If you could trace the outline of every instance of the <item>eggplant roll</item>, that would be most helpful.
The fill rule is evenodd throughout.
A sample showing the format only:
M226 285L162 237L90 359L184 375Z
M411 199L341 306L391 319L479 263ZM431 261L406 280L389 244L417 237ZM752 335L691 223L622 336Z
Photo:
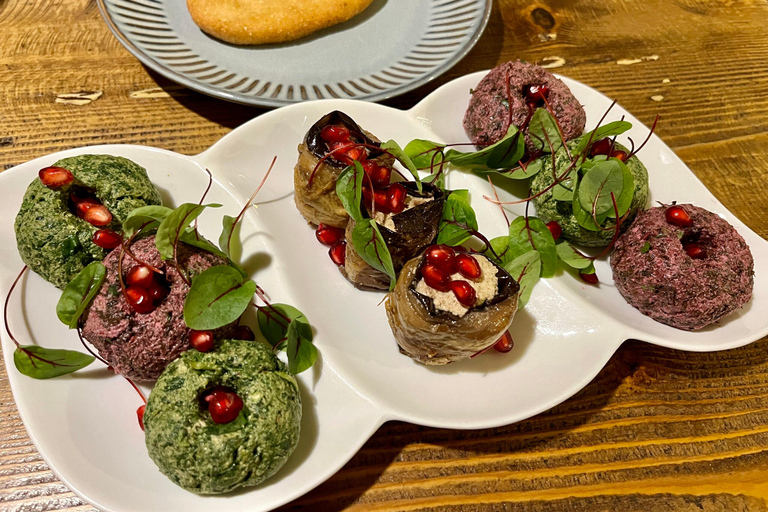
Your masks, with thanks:
M447 311L452 308L442 303L438 307L438 300L418 292L425 286L420 271L426 260L423 255L407 261L401 272L394 290L386 296L386 310L390 326L402 353L425 365L442 365L469 358L493 345L510 327L518 305L519 285L505 270L481 255L473 255L486 270L495 271L495 293L481 303L469 308L460 307L463 311ZM451 298L447 294L442 298ZM453 294L449 291L441 293Z
M418 254L435 240L442 215L445 194L441 189L427 183L422 184L422 193L418 192L416 184L412 182L400 182L407 189L406 209L398 214L376 215L377 224L391 255L395 272L398 273L407 260ZM350 220L346 229L346 243L345 264L339 268L344 276L358 288L372 290L389 290L390 280L386 273L372 267L362 259L355 249L352 242L352 232L356 224L355 220Z
M298 146L299 158L294 170L295 203L300 212L308 222L317 225L322 223L335 227L345 228L349 217L336 194L336 181L341 171L349 165L349 161L345 162L342 155L328 157L318 166L319 162L331 151L331 143L321 136L322 130L327 126L342 126L348 129L351 135L349 140L354 143L378 147L381 143L378 139L358 126L350 117L340 111L334 111L323 117L309 129L302 143ZM370 148L361 148L367 159L375 161L378 165L391 168L395 159L389 154Z

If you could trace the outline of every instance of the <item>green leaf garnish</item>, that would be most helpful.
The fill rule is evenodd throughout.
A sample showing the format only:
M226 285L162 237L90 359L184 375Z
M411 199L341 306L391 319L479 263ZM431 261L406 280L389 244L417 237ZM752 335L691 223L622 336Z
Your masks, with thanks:
M532 292L533 288L539 279L542 265L541 264L540 253L537 251L529 251L504 265L504 267L520 286L520 293L518 301L518 309L522 309L527 303Z
M588 230L595 231L599 231L600 227L595 222L590 211L585 210L581 207L581 203L578 196L578 193L581 183L577 182L574 192L574 196L572 202L572 210L574 217L580 226ZM607 215L598 215L597 219L600 224L606 219Z
M582 155L587 148L587 145L591 139L592 144L593 143L603 138L616 136L622 134L632 128L632 124L627 121L615 121L599 127L593 131L587 132L575 140L577 144L573 154L574 156L578 155Z
M312 342L313 337L312 330L308 320L302 312L292 306L285 304L272 304L258 309L257 320L262 334L269 343L274 347L285 341L287 336L288 324L293 322L297 323L300 335Z
M438 231L437 243L453 246L457 246L469 239L472 235L472 231L478 231L478 224L475 213L470 204L468 198L468 190L457 190L451 192L446 199L443 206L443 212Z
M420 193L422 192L422 185L416 166L404 150L393 140L389 140L381 145L382 149L387 151L394 156L401 164L407 168L414 178L417 185L417 188Z
M485 251L484 255L502 267L514 259L512 252L509 248L509 235L494 238L490 240L490 248ZM499 258L496 257L497 254Z
M222 232L219 238L219 247L221 248L221 252L229 258L232 253L233 249L238 249L237 247L233 247L233 238L237 241L239 241L239 236L236 236L235 230L239 227L238 218L227 215L224 215L222 219Z
M415 166L420 169L433 169L441 164L444 158L443 151L444 145L421 139L414 139L408 143L404 149L405 154L409 157Z
M498 142L479 151L467 153L460 152L453 149L448 150L445 155L445 160L459 167L470 166L486 166L492 169L507 169L511 168L517 164L523 156L525 149L524 137L522 135L514 125L510 125L506 135Z
M359 161L354 161L354 165L350 165L341 172L336 182L336 194L350 217L357 222L362 222L364 219L361 208L362 198L362 186L365 175L364 169Z
M170 260L174 258L177 245L182 235L188 226L208 207L220 207L220 204L214 204L202 205L191 203L185 203L180 206L167 215L160 223L157 229L155 244L158 251L163 259Z
M312 366L317 358L317 348L306 338L302 335L297 322L291 322L288 327L287 332L287 345L286 352L288 360L289 371L295 375L300 373L306 370Z
M85 267L68 283L61 296L57 304L56 311L59 320L71 329L76 328L80 317L98 292L106 276L106 267L100 262L96 261L91 263Z
M179 239L179 241L213 254L227 260L228 256L216 246L197 234L197 232L193 229L189 229L184 232Z
M617 159L614 158L610 160L617 162L622 169L623 183L623 187L621 193L616 196L616 200L619 216L624 215L629 209L635 194L635 188L633 175L625 163ZM607 218L616 218L616 213L611 202L611 207L607 213Z
M546 153L554 153L561 147L563 143L557 123L554 117L546 108L538 108L534 113L530 121L528 131L534 145L537 149Z
M183 314L185 323L190 329L199 330L211 330L219 328L236 321L243 313L248 306L256 291L256 284L251 280L246 281L238 270L228 265L219 265L207 269L194 279L184 304Z
M566 178L553 187L552 192L553 197L555 200L569 202L573 200L574 195L574 191L579 180L578 167L571 170L568 174Z
M351 235L353 247L364 261L378 270L387 274L390 278L390 290L393 288L397 278L394 268L390 252L380 232L376 223L373 219L367 219L362 222L356 224Z
M17 346L13 355L14 363L19 372L27 376L37 379L48 379L75 372L89 365L95 360L93 356L76 351L57 349L50 349L34 345Z
M521 216L513 220L509 229L509 244L512 254L517 258L532 250L539 252L542 265L541 277L553 277L557 269L557 252L554 238L544 222L535 217L527 217Z
M562 261L567 265L578 270L583 270L594 264L591 259L582 254L578 251L566 241L562 241L556 246L558 255L561 261Z
M617 159L598 161L589 171L585 173L578 186L578 199L583 210L596 215L607 214L613 207L612 193L616 198L620 197L624 184L623 173L620 163Z

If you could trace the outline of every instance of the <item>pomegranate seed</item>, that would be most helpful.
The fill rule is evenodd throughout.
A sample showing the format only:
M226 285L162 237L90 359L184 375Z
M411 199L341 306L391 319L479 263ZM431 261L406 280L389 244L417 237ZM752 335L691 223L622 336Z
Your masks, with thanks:
M328 253L332 261L338 266L345 265L346 241L339 241L331 246Z
M497 351L503 353L507 353L511 351L514 345L512 338L508 331L506 331L493 347Z
M688 243L683 246L684 249L689 256L693 259L701 259L706 258L707 252L705 247L697 243Z
M628 158L628 154L625 151L621 150L616 150L611 153L611 157L616 158L623 162L626 162Z
M450 287L460 304L468 308L474 307L477 299L477 295L475 290L468 282L461 280L455 280L450 282Z
M121 236L116 232L106 229L99 229L94 234L91 241L98 247L111 250L119 246L122 240Z
M98 204L89 207L84 213L82 218L87 222L97 227L106 226L112 222L112 215L105 206Z
M682 227L686 227L691 226L693 222L690 216L683 208L679 206L674 205L667 208L665 212L665 218L667 222L676 226Z
M437 267L449 275L451 275L456 271L455 260L456 252L452 247L445 245L433 245L426 249L426 258L427 262Z
M387 187L390 183L391 179L392 169L382 166L376 166L374 171L369 174L375 188L383 188Z
M245 325L238 325L235 331L234 339L250 341L255 341L256 337L252 329Z
M350 136L350 131L345 126L339 125L328 125L323 128L321 132L321 137L325 140L331 142L343 142L349 140Z
M125 291L125 296L128 303L137 313L146 314L154 310L154 305L149 293L145 288L137 287L128 287Z
M375 190L373 193L373 197L376 210L383 213L390 213L388 198L388 187L387 189Z
M387 193L387 202L388 208L391 212L396 214L402 212L405 208L405 200L407 196L407 190L401 183L394 183L389 186Z
M144 431L144 422L143 420L146 407L145 403L138 408L136 412L138 420L139 425L142 431Z
M589 284L597 284L599 281L597 276L596 273L584 273L580 272L579 275L581 279L585 282Z
M70 200L74 203L76 211L77 217L84 218L85 213L92 207L102 205L97 199L90 197L81 197L74 194L70 194Z
M421 269L421 274L426 284L430 287L441 292L447 292L450 288L450 276L438 267L429 263L425 263Z
M204 399L208 404L208 410L213 421L218 424L223 424L228 423L236 419L243 407L243 401L235 392L223 387L215 387Z
M148 266L142 265L134 265L129 271L126 278L126 281L128 285L133 287L148 288L154 280L154 273Z
M321 223L316 230L316 238L321 244L330 246L343 239L345 234L343 229L325 225L326 224Z
M611 151L612 141L608 138L604 138L597 141L593 142L590 148L589 154L590 156L605 155L609 155Z
M562 229L560 225L556 221L552 221L548 223L547 222L546 227L548 228L554 239L554 240L558 240L561 236L562 232Z
M524 93L526 100L530 103L537 104L544 103L544 100L548 97L549 93L549 89L546 85L540 84L532 84L524 88Z
M64 168L58 167L47 167L40 170L38 175L41 182L48 188L55 189L68 185L73 182L74 177L70 171Z
M155 306L159 305L163 300L169 293L168 287L161 283L157 279L153 279L150 285L146 289L150 296Z
M477 279L481 277L482 272L478 261L473 257L467 254L458 254L455 259L457 271L463 276L469 279Z
M214 340L212 331L205 330L205 331L190 330L188 337L188 340L191 347L201 352L208 352L214 347Z

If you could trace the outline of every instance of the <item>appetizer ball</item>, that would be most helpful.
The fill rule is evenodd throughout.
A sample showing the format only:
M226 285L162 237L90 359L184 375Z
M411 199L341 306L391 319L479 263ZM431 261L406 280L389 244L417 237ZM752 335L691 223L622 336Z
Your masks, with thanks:
M254 341L225 340L218 343L212 351L203 353L193 349L186 352L163 372L150 394L143 419L148 453L163 474L184 489L201 494L215 494L228 492L238 487L257 485L277 472L285 463L298 444L302 411L298 383L266 345Z
M125 158L106 155L81 155L60 160L51 167L41 170L40 175L28 187L15 222L17 246L22 259L32 270L61 289L90 262L102 260L108 252L92 242L98 229L120 230L121 223L134 208L161 204L160 195L149 179L144 168Z
M427 183L423 183L422 193L418 192L417 185L411 181L392 186L402 186L405 191L402 209L399 213L378 211L374 213L374 218L392 257L395 273L399 272L405 262L417 255L436 238L443 209L445 195L442 190ZM390 278L386 274L370 266L360 256L352 244L352 232L356 225L355 220L350 220L345 231L346 245L344 264L339 267L343 275L359 289L389 290ZM366 204L368 216L372 213Z
M183 307L189 288L177 269L161 259L152 236L139 240L131 245L130 252L138 259L164 272L162 275L149 272L151 283L147 287L153 302L148 311L139 311L128 301L118 278L119 248L111 252L104 261L107 273L101 288L85 313L82 334L118 374L139 381L154 381L168 364L190 348L189 339L190 330L183 320ZM181 267L185 269L190 279L212 266L228 264L222 258L180 242L178 249L178 260ZM143 266L125 252L122 263L123 283L128 286L129 277L134 269ZM229 325L214 332L214 338L232 335L234 327Z
M627 232L618 238L611 260L614 280L618 289L630 305L657 321L679 329L691 331L699 330L736 310L751 300L754 280L753 273L754 261L749 248L744 240L728 222L710 211L688 204L665 207L657 207L641 212Z
M472 142L478 145L487 145L495 143L504 137L511 123L520 129L526 124L531 114L536 108L543 107L545 98L561 127L565 139L570 140L582 134L586 123L586 113L579 102L564 83L544 68L518 60L500 65L490 71L472 92L463 123L466 132ZM527 152L532 153L537 149L525 130Z
M369 161L384 169L391 169L394 163L394 157L375 149L380 145L380 141L357 125L350 117L340 111L334 111L323 117L309 129L303 141L298 147L299 157L294 170L294 199L298 210L309 223L317 225L323 224L334 227L344 228L350 218L336 194L336 182L341 172L355 160L362 161ZM338 149L348 145L348 149Z
M538 217L546 223L555 221L561 226L563 238L576 244L588 247L604 247L609 245L615 233L615 220L607 219L603 224L604 230L594 231L583 228L573 214L573 209L571 201L560 201L555 199L551 189L538 196L555 182L552 170L552 155L545 155L542 159L542 170L533 179L531 183L531 194L534 198L533 203ZM629 214L622 225L622 229L630 225L636 214L647 206L649 194L649 177L646 168L636 156L632 156L625 163L633 178L635 189L633 198L629 208ZM555 166L559 175L565 172L571 164L564 149L556 151ZM614 148L619 151L628 152L627 148L617 143ZM577 146L572 142L569 147L573 149Z
M458 253L443 244L428 247L424 254L407 262L401 272L394 290L386 296L386 310L390 326L402 353L425 365L442 365L469 358L495 344L510 327L518 304L519 284L503 269L481 254Z
M194 21L203 31L215 37L230 43L242 45L254 45L292 41L308 35L325 28L347 21L360 13L370 5L373 0L187 0L187 6Z

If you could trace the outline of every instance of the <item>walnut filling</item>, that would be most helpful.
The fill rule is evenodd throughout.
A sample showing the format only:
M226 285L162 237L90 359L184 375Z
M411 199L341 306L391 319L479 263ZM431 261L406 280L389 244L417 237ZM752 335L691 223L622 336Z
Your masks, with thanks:
M497 267L484 256L478 255L471 255L481 267L481 276L475 280L468 279L457 272L450 276L450 280L465 280L475 289L477 297L474 307L480 306L497 295L498 289ZM430 287L422 278L415 287L416 292L432 299L435 309L448 312L458 317L465 316L470 309L460 304L453 291L442 292Z
M394 216L399 214L387 213L376 211L374 218L376 222L394 232L396 232L396 228L393 219ZM405 200L405 207L402 213L408 210L434 200L434 197L415 197L408 195Z

